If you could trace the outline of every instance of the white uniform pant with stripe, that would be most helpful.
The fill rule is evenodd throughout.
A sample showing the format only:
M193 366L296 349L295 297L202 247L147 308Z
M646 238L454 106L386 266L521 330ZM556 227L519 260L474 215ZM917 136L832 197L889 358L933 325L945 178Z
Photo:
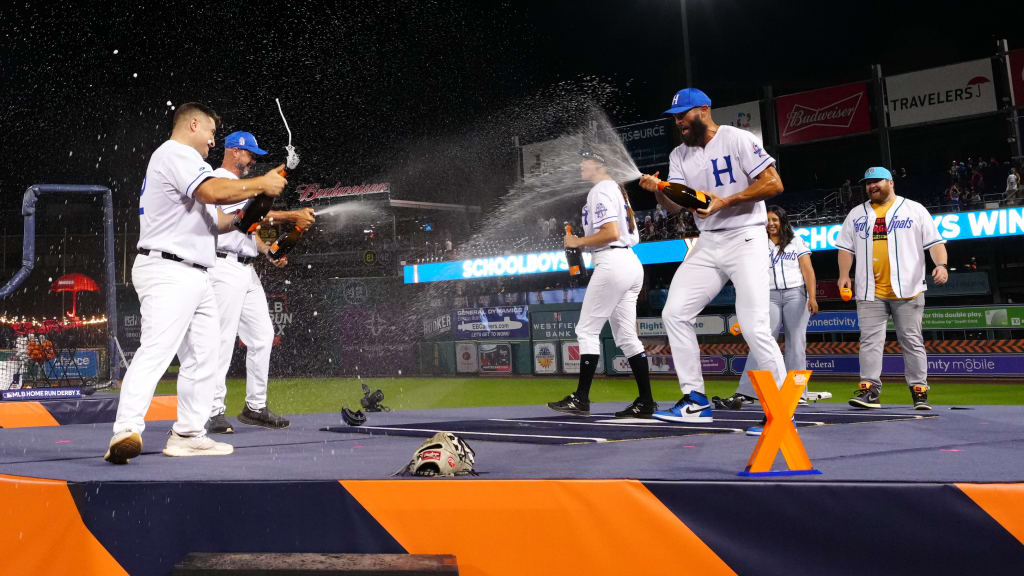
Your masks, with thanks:
M635 253L631 249L605 248L593 254L594 269L586 290L578 322L575 330L580 344L580 354L600 354L600 333L606 321L610 323L614 341L628 358L640 353L645 350L636 333L636 308L637 298L643 284L643 267Z
M785 345L784 362L787 370L806 370L806 330L810 315L807 305L808 299L805 285L797 287L770 291L770 326L774 337L784 328L785 332ZM749 355L742 374L736 392L751 397L756 396L747 371L759 369L756 360Z
M234 258L218 258L216 266L210 270L211 279L216 297L220 318L219 364L215 391L210 416L225 412L226 381L237 335L246 346L246 402L250 408L257 410L266 406L269 366L275 331L269 312L267 299L259 277L252 265L238 263Z
M676 372L684 395L693 390L704 393L699 347L695 329L695 319L730 279L733 283L736 293L735 309L743 336L750 349L750 354L762 369L771 371L778 385L784 381L785 367L780 349L772 334L769 316L769 272L765 256L768 252L768 236L763 226L751 226L727 231L704 231L692 247L673 277L662 316L669 341Z
M113 428L115 434L130 430L142 433L145 427L145 418L159 380L177 353L180 363L177 385L177 420L171 428L181 436L198 436L204 434L214 390L218 361L219 325L216 301L208 273L183 263L152 255L138 255L132 269L132 281L139 297L141 318L141 333L140 344L123 379L116 419Z

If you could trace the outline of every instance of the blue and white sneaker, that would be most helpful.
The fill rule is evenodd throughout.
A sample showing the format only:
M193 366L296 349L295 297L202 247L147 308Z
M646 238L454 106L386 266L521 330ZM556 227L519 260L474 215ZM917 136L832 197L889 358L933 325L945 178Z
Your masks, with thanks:
M653 418L664 421L691 423L713 423L712 412L712 405L708 400L705 394L696 391L685 394L670 410L654 412Z

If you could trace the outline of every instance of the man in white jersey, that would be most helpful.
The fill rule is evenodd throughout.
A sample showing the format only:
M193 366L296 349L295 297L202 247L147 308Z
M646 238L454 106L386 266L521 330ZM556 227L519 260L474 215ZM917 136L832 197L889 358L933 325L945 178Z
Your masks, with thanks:
M769 251L764 200L782 193L783 187L772 158L753 134L731 126L715 124L710 113L711 98L698 89L689 88L678 91L666 113L672 115L683 142L670 153L669 181L683 183L708 195L712 201L707 208L694 211L701 234L674 275L662 315L683 397L670 410L655 412L654 417L660 420L703 423L712 422L712 406L706 397L694 319L720 291L727 281L732 280L736 293L736 313L751 355L763 369L771 371L778 385L782 385L786 373L780 349L770 330L768 269L764 264L764 255ZM658 203L674 214L682 209L658 190L657 174L641 176L640 186L657 194Z
M231 216L220 216L207 205L232 204L259 194L279 196L287 182L279 173L283 165L258 178L242 181L214 177L213 170L204 160L213 144L219 117L210 107L197 103L181 104L174 116L171 138L160 146L151 156L140 196L140 235L131 277L139 298L142 319L140 345L122 381L114 432L104 459L120 465L141 454L145 418L158 382L176 353L181 363L177 385L177 417L163 452L170 456L221 455L232 453L232 446L214 441L206 435L205 426L212 401L218 364L219 322L215 298L207 272L216 262L216 235L231 228Z
M928 252L935 266L931 275L936 286L948 281L948 257L944 242L927 208L915 201L896 195L892 174L885 167L870 167L862 180L869 200L851 210L845 219L835 244L838 249L839 289L851 288L850 272L855 258L857 266L853 291L856 299L860 338L860 380L857 391L848 403L857 408L880 409L881 375L887 320L891 315L905 363L905 376L915 410L929 410L927 375L927 355L922 333L924 293L927 289L924 252Z
M289 426L288 420L270 410L267 404L267 385L271 352L275 333L263 287L252 263L259 254L267 255L268 247L257 235L234 230L217 236L217 262L210 274L218 306L220 321L219 365L212 409L205 429L212 433L233 433L233 426L225 416L226 377L230 366L236 334L246 346L246 399L244 408L237 418L244 424L280 429ZM221 167L214 171L215 176L235 180L246 177L255 163L255 155L266 155L250 132L233 132L224 139L225 154ZM265 220L276 222L291 222L304 229L313 224L313 209L269 212ZM243 202L218 208L224 214L233 214L244 206ZM278 268L287 264L287 257L276 260L268 258Z

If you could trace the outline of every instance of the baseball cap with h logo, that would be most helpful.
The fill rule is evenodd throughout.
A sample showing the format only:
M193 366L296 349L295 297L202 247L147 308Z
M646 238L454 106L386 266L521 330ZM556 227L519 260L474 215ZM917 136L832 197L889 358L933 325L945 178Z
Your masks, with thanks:
M700 90L695 88L686 88L676 93L672 100L671 107L664 113L670 115L684 113L695 107L707 106L711 106L712 102L706 94Z

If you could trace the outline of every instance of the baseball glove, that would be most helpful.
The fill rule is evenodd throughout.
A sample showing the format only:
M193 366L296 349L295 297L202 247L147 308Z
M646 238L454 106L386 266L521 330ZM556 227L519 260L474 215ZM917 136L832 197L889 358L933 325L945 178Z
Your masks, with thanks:
M416 450L412 459L398 474L403 475L428 476L451 476L471 474L477 475L473 469L475 462L475 452L465 441L448 432L439 432L426 441Z

